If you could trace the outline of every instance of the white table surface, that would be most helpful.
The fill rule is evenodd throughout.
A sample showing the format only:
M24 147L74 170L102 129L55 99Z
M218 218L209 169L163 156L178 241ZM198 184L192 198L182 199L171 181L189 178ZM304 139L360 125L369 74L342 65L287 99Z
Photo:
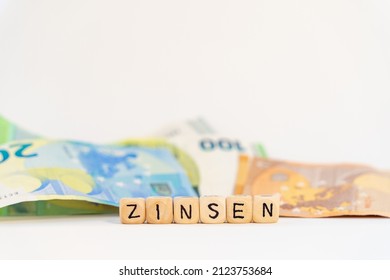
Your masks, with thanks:
M317 219L283 218L276 224L265 224L179 225L175 224L167 225L128 225L120 224L118 215L97 216L26 218L0 218L1 227L0 236L2 243L0 254L0 259L185 259L325 259L390 259L390 243L388 238L390 230L390 220L383 218L331 218Z
M355 1L351 0L319 1L128 1L4 1L0 2L0 84L1 114L30 130L48 137L85 140L103 143L147 135L167 123L200 115L206 118L221 132L248 140L262 141L271 157L308 162L353 162L370 164L379 168L390 169L390 16L390 1ZM233 259L257 258L286 259L390 259L390 220L383 218L281 219L279 223L271 225L151 225L131 226L121 225L116 215L101 216L0 218L0 258L5 259L102 259L134 258Z

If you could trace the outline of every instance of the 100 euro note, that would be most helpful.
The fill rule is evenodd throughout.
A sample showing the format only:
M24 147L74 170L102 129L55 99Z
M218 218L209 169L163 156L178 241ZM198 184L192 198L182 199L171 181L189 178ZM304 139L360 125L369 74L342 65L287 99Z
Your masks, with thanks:
M174 196L197 196L184 171L169 151L162 149L157 149L137 147L124 147L108 145L96 145L88 143L69 141L55 141L39 139L41 140L10 142L0 147L0 207L5 215L21 214L31 212L27 207L35 207L38 212L40 205L28 203L34 201L43 202L50 199L51 203L43 206L43 211L50 212L50 207L54 208L54 214L91 213L102 213L118 211L116 208L103 206L117 206L121 197L144 197L157 195ZM6 207L15 204L26 210L18 209L14 212ZM91 202L86 206L80 207L77 201ZM71 211L73 205L76 211Z
M247 177L243 193L251 195L281 193L280 215L298 217L324 217L354 215L360 216L365 215L376 215L390 217L390 172L381 171L371 167L363 165L341 164L306 164L260 158L255 157L249 161Z
M242 153L253 156L266 157L265 151L262 145L258 143L250 143L237 137L227 136L217 132L203 119L199 119L191 120L174 124L167 126L152 136L161 138L170 145L172 151L186 170L193 186L197 189L200 195L220 195L224 196L231 195L234 190L236 178L239 174L242 168L241 163L236 160ZM131 140L122 143L132 144Z

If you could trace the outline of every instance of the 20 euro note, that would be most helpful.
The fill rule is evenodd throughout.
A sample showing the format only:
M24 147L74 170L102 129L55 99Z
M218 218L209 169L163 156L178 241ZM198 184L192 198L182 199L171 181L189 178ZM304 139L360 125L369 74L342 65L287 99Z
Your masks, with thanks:
M60 200L54 199L52 200L28 201L15 204L0 209L0 216L29 215L52 215L85 214L112 213L117 212L117 208L109 205L93 203L81 200ZM197 190L199 179L198 169L191 158L184 152L179 149L174 145L168 142L165 137L157 136L157 138L154 133L150 138L137 138L129 139L121 143L121 145L135 147L163 148L169 150L172 154L180 163L185 170L186 174L190 180L195 190ZM29 132L0 116L0 144L2 144L17 139L36 139L40 137ZM195 119L179 123L179 125L174 124L167 127L170 132L173 127L176 132L179 128L187 133L198 135L196 134L212 133L214 130L207 122L201 119ZM168 131L165 128L161 131Z
M280 215L284 216L307 217L322 217L352 215L377 215L390 217L390 172L381 171L371 167L363 165L341 164L306 164L260 158L255 158L250 160L248 176L244 189L244 193L253 195L258 194L270 194L279 192L281 196Z
M53 200L52 207L61 207L61 201L68 200L84 201L106 205L117 206L121 197L144 197L157 195L174 196L192 196L196 195L182 168L168 150L136 147L126 147L102 145L96 145L88 143L67 141L36 140L11 142L0 147L0 208L15 204L31 201ZM106 210L90 206L93 214L95 210ZM76 208L80 206L74 204Z

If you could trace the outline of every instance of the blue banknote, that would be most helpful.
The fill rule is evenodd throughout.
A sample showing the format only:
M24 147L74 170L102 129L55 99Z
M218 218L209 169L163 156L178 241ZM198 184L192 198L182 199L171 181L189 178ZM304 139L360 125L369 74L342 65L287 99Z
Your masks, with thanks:
M67 141L40 140L10 142L0 147L0 208L20 202L57 199L64 200L82 200L109 205L118 206L119 200L123 197L143 197L159 195L170 196L193 196L197 195L192 187L184 170L168 150L159 148L128 147L112 145L97 145L83 142Z

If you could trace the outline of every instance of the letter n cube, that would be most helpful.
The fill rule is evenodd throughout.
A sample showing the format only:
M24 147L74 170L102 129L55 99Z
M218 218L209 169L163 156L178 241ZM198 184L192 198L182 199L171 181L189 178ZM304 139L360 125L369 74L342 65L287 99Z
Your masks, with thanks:
M275 223L279 220L280 197L279 193L271 195L255 195L253 199L253 221L256 223Z
M199 198L197 197L175 197L174 200L174 222L180 224L195 224L199 222Z

